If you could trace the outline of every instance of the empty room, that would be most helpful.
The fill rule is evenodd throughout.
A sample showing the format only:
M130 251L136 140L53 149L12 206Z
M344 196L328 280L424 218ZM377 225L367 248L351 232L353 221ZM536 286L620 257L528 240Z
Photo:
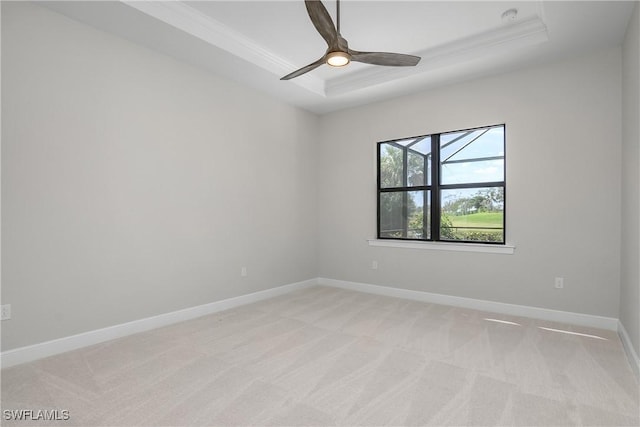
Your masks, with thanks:
M177 1L1 1L1 426L640 426L640 2L636 1Z

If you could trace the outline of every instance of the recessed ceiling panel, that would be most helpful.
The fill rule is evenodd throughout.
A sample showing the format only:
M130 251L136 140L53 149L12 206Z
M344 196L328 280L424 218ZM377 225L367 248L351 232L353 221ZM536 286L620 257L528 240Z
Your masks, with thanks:
M416 67L387 67L353 63L343 68L334 68L324 65L304 75L288 81L281 81L280 77L314 61L324 54L327 47L309 19L303 0L273 1L140 1L123 0L106 2L82 1L46 1L37 3L67 16L266 93L314 112L323 113L466 80L584 54L592 50L620 46L635 2L627 1L550 1L544 2L508 1L341 1L341 31L352 49L363 51L385 51L420 55L422 59ZM323 1L335 22L335 1ZM513 8L518 10L513 19L503 19L503 12Z
M341 33L349 42L351 48L362 51L396 52L414 54L504 26L502 15L506 10L513 8L518 10L517 19L521 20L541 15L542 2L503 1L499 2L481 2L387 1L341 1ZM326 49L326 44L314 28L307 14L303 0L297 1L244 1L184 2L189 6L244 35L275 55L299 67L314 61L323 55ZM371 67L363 64L353 64L346 68L337 70L326 67L316 69L313 74L325 80ZM323 3L336 23L336 1L323 1Z

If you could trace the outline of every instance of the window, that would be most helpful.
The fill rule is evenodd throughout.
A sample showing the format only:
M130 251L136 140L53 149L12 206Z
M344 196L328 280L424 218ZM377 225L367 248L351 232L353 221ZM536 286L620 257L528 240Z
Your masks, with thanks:
M505 244L505 124L486 127L428 135L378 143L378 193L377 238L382 239L392 239L488 243Z

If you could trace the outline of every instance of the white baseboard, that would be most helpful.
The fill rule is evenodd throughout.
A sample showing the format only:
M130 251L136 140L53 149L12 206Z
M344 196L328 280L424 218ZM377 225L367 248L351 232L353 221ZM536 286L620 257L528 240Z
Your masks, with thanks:
M307 288L318 284L368 293L406 299L525 317L616 331L618 331L632 366L636 373L640 373L640 361L623 326L619 323L618 319L570 312L561 311L446 295L354 282L323 278L317 278L278 287L185 309L79 334L10 350L0 353L0 362L3 369L9 367L122 337L195 318L281 295L297 290Z
M419 301L452 306L517 316L533 318L543 320L615 331L618 329L618 319L592 315L525 306L482 300L417 291L376 285L323 278L318 278L318 284L380 295Z
M73 350L111 340L180 322L229 309L288 293L295 290L307 288L317 284L316 278L253 293L180 310L83 333L28 346L17 348L0 353L0 361L2 368L5 368Z
M630 364L635 374L639 382L640 380L640 358L636 352L629 336L624 326L621 322L618 322L618 333L620 337L625 351Z

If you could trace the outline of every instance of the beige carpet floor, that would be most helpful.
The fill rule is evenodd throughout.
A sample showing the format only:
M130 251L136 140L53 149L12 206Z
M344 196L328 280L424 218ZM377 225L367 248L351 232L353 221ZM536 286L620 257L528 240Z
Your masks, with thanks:
M576 425L639 425L639 388L615 332L566 325L386 297L318 286L242 307L2 370L2 425L153 426L266 425L270 426L483 425L527 426ZM17 409L69 410L69 421L7 422L4 411Z

